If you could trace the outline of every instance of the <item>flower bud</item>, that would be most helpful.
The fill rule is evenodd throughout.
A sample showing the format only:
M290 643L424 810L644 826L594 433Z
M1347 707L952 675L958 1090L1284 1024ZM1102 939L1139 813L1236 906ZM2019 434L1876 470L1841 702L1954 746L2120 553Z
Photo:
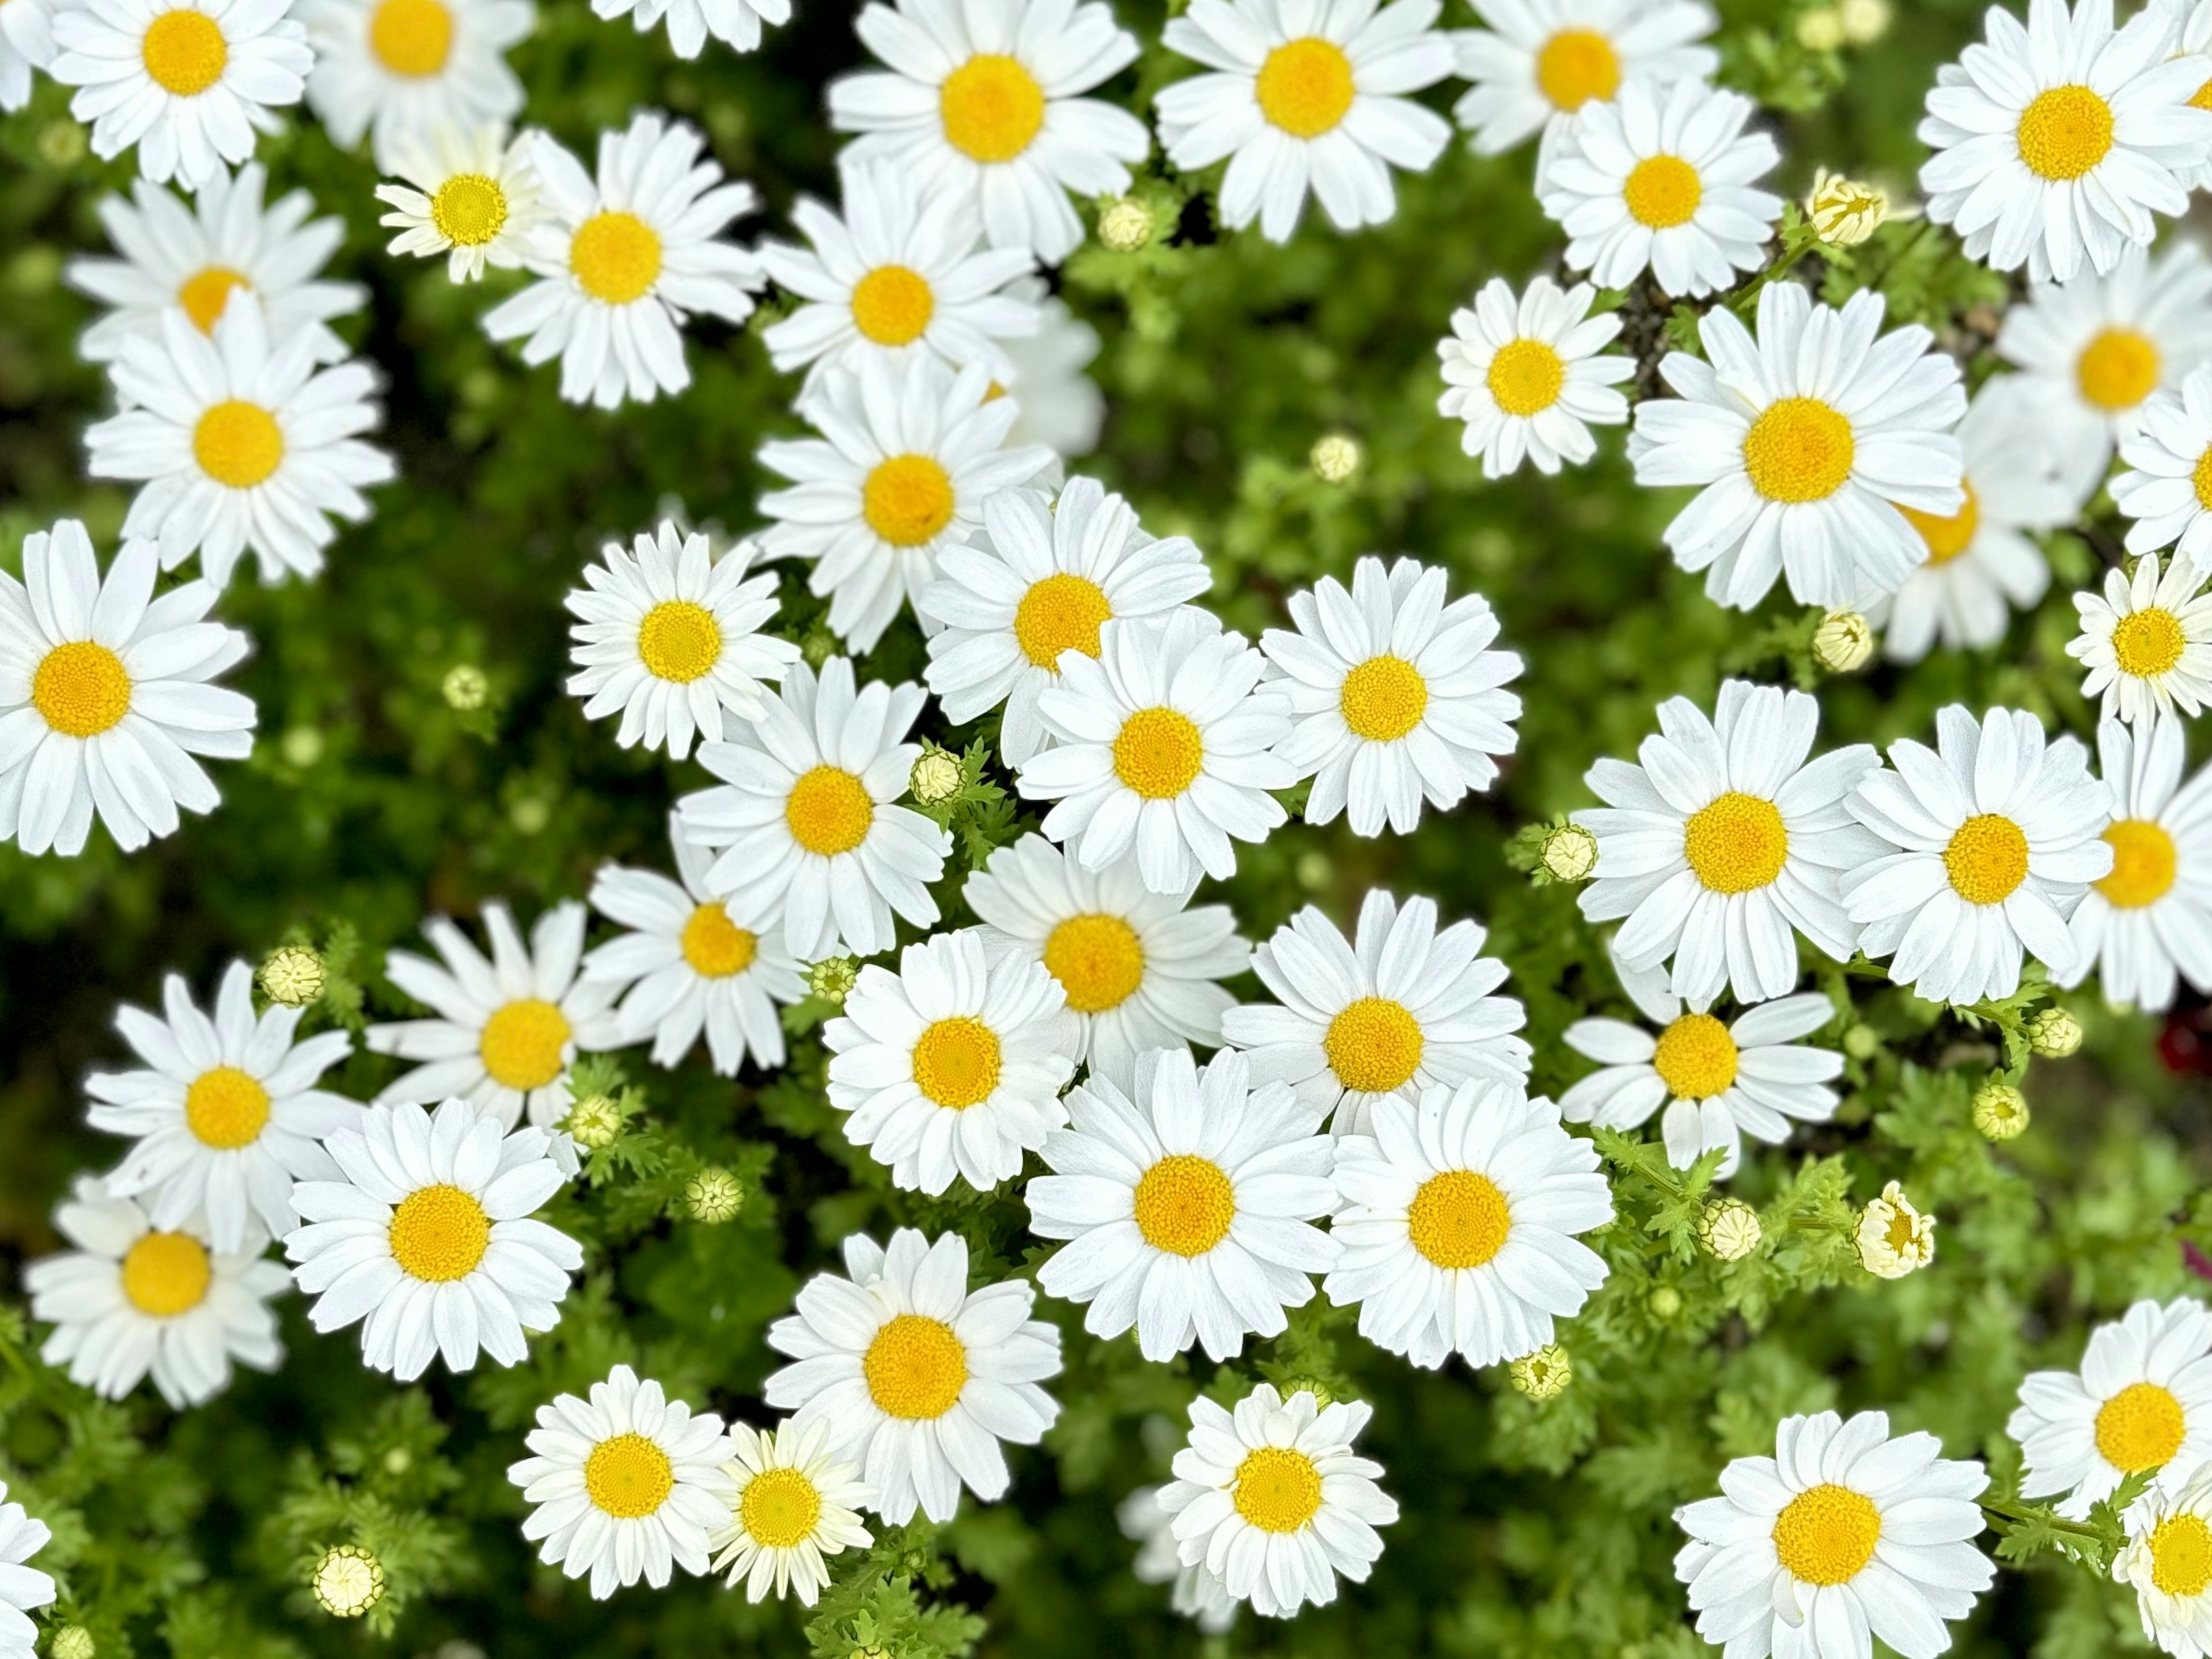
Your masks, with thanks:
M40 129L36 143L40 157L54 167L72 167L84 159L88 150L88 130L73 120L58 118Z
M744 1192L737 1179L729 1170L717 1167L702 1170L687 1182L683 1196L687 1211L694 1219L706 1224L720 1224L733 1218L742 1206Z
M1863 1210L1854 1235L1855 1249L1863 1266L1871 1273L1883 1279L1899 1279L1931 1262L1935 1253L1935 1217L1919 1212L1903 1192L1899 1182L1887 1182L1881 1196L1870 1201Z
M1324 1382L1309 1376L1291 1377L1274 1385L1280 1399L1286 1404L1300 1392L1310 1393L1314 1398L1316 1410L1324 1410L1336 1400L1333 1391Z
M301 1008L320 998L327 983L326 969L321 956L309 945L294 944L279 946L266 957L258 974L261 988L272 1002L291 1008Z
M1808 52L1833 52L1845 45L1846 36L1840 14L1834 7L1815 7L1801 14L1796 20L1796 34L1798 44Z
M1103 245L1110 251L1126 253L1141 249L1152 240L1155 229L1152 214L1144 203L1130 197L1122 197L1107 204L1098 216L1098 237Z
M1756 1210L1741 1200L1728 1198L1708 1203L1698 1227L1700 1243L1717 1261L1733 1263L1748 1257L1759 1248L1764 1234Z
M1890 0L1841 0L1837 9L1845 39L1851 45L1863 46L1877 42L1887 32L1893 16Z
M572 1139L586 1149L598 1150L611 1145L619 1133L623 1117L613 1099L604 1094L592 1094L574 1102L562 1126Z
M459 664L449 670L442 681L441 692L447 705L457 711L470 711L482 708L488 699L489 689L488 678L481 669L471 664Z
M1648 1297L1647 1305L1653 1316L1662 1321L1671 1320L1682 1311L1683 1299L1679 1290L1672 1285L1662 1284L1653 1289Z
M70 1625L63 1627L55 1633L49 1649L50 1659L94 1659L97 1650L94 1640L90 1632L81 1626Z
M856 981L859 964L851 957L836 957L817 962L809 969L807 980L810 994L841 1007Z
M1533 1401L1547 1401L1564 1391L1571 1380L1572 1370L1568 1352L1559 1344L1549 1344L1510 1363L1508 1369L1509 1379L1515 1389Z
M1974 1127L1991 1142L2003 1142L2016 1138L2030 1125L2031 1111L2023 1092L2018 1087L1992 1079L1976 1092L1972 1102L1972 1119Z
M2052 1006L2040 1011L2028 1020L2026 1028L2032 1052L2039 1057L2063 1060L2077 1052L2083 1040L2083 1030L2076 1018L2063 1007Z
M1873 654L1875 641L1873 629L1864 617L1856 611L1843 610L1828 611L1816 629L1812 641L1812 653L1818 664L1828 672L1840 674L1855 672L1864 666Z
M1543 868L1553 879L1565 883L1580 882L1590 875L1598 859L1598 843L1593 833L1577 824L1571 823L1559 826L1544 840L1540 857Z
M1890 216L1891 204L1887 192L1878 187L1819 168L1806 209L1819 241L1830 246L1848 246L1863 243Z
M962 767L958 758L943 749L927 748L915 762L910 772L909 787L915 801L926 805L939 804L958 793L963 782Z
M1347 434L1335 433L1325 435L1315 443L1310 455L1310 467L1320 479L1332 484L1342 484L1350 480L1364 463L1364 449L1357 439Z
M366 1613L385 1594L385 1574L374 1554L356 1546L344 1545L328 1550L313 1571L312 1585L313 1595L325 1611L337 1618L357 1618Z
M1846 1029L1842 1040L1843 1051L1850 1057L1863 1061L1872 1059L1882 1048L1882 1038L1875 1028L1863 1023L1856 1023Z

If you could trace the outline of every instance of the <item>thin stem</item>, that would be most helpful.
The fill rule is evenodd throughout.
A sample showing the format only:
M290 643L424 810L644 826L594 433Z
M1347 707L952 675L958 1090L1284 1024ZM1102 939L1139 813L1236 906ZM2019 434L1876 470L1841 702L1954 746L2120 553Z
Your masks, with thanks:
M2063 1519L2052 1515L2031 1513L2015 1503L2006 1500L1984 1498L1978 1506L1995 1522L1999 1521L2011 1524L2039 1523L2057 1533L2076 1538L2094 1547L2101 1555L2106 1540L2096 1528L2086 1523ZM2010 1529L2008 1525L1996 1528L2001 1532Z

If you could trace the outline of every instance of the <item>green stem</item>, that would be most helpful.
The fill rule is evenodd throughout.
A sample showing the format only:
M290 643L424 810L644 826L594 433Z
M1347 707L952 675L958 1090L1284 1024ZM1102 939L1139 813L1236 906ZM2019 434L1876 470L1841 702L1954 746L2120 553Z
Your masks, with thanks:
M2033 1522L2047 1527L2050 1530L2081 1540L2102 1556L2106 1540L2098 1529L2089 1524L2060 1518L2050 1514L2032 1513L2017 1504L2008 1500L1984 1498L1978 1506L1990 1518L1994 1529L2001 1533L2008 1532L2013 1525Z

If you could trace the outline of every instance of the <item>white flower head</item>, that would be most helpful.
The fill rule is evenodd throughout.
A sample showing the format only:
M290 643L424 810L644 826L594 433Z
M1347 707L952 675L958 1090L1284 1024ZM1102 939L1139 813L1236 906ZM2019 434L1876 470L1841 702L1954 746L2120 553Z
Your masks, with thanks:
M1103 343L1097 331L1048 289L1041 277L1030 276L1010 285L1007 293L1041 313L1036 333L1013 337L1001 343L1012 372L1006 382L1018 413L1006 440L1010 445L1044 444L1066 463L1090 453L1097 447L1105 417L1105 395L1085 370L1098 356Z
M58 1588L50 1574L23 1565L50 1541L51 1533L45 1522L31 1518L20 1503L0 1504L0 1647L12 1655L31 1655L39 1632L27 1614L30 1610L49 1605L55 1598ZM0 1481L0 1498L5 1498L6 1485ZM5 92L6 81L0 79L0 92Z
M1200 1631L1209 1635L1220 1635L1233 1626L1238 1604L1218 1577L1207 1571L1202 1563L1186 1566L1182 1561L1173 1531L1174 1516L1159 1505L1164 1486L1138 1487L1116 1507L1116 1520L1122 1534L1140 1546L1131 1570L1139 1583L1170 1585L1170 1604L1173 1611L1194 1620Z
M1455 37L1458 75L1473 83L1455 106L1453 114L1480 155L1497 155L1514 148L1540 130L1538 176L1585 107L1614 100L1625 82L1643 82L1659 88L1675 82L1709 80L1720 65L1718 54L1703 43L1719 21L1703 0L1506 0L1503 4L1486 2L1474 8L1486 28L1461 31Z
M2126 468L2110 483L2112 495L2121 514L2133 520L2125 538L2128 551L2139 554L2172 546L2179 556L2203 566L2212 566L2212 364L2192 368L2179 386L2161 389L2145 401L2137 432L2122 441L2118 451Z
M2078 1370L2035 1371L2025 1378L2006 1431L2021 1444L2025 1460L2021 1491L2027 1498L2057 1498L2060 1515L2081 1520L2129 1476L2171 1466L2179 1473L2212 1457L2212 1312L2195 1298L2182 1297L2164 1306L2148 1299L2133 1304L2124 1317L2092 1329Z
M2131 1506L2124 1517L2128 1540L2112 1562L2112 1577L2136 1590L2138 1612L2144 1634L2162 1651L2180 1659L2200 1659L2212 1650L2212 1464L2198 1464L2161 1478Z
M412 136L396 141L390 171L405 182L377 185L375 197L395 210L380 216L379 224L399 230L386 248L392 254L426 257L446 254L449 280L461 283L480 278L488 266L510 270L522 265L526 236L543 217L535 155L541 135L527 131L509 139L500 125L488 124L468 128L441 127L427 140Z
M726 1583L733 1589L744 1580L748 1601L758 1603L767 1594L793 1595L811 1607L830 1581L824 1557L868 1546L873 1539L857 1513L874 1502L874 1492L833 1448L830 1424L820 1418L804 1428L791 1424L763 1431L738 1422L729 1431L734 1458L723 1467L734 1486L729 1515L708 1540L714 1571L727 1570Z
M376 166L382 172L394 169L410 146L433 141L441 132L509 121L524 105L524 87L506 62L505 53L532 33L538 18L534 0L303 0L298 9L315 52L315 65L307 82L307 101L338 146L351 150L368 134Z
M50 64L54 50L50 0L24 0L11 11L0 11L0 112L12 112L26 107L31 97L34 70L43 70ZM0 1612L0 1633L12 1623ZM0 1595L0 1608L9 1604ZM20 1520L20 1506L14 1506Z
M1527 459L1547 475L1587 463L1596 453L1590 425L1624 425L1629 418L1628 401L1615 387L1636 372L1632 359L1616 354L1600 355L1621 332L1619 313L1589 314L1596 291L1587 283L1563 290L1547 276L1537 276L1517 298L1504 278L1493 278L1477 293L1473 306L1452 313L1452 336L1437 343L1446 390L1438 399L1438 413L1465 422L1461 442L1466 454L1480 457L1486 478L1509 477Z
M2212 596L2203 592L2205 575L2191 557L2176 556L2161 573L2160 556L2154 553L2139 558L2131 574L2108 569L2101 595L2091 589L2073 595L2081 631L2064 648L2087 670L2081 692L2085 698L2102 697L2103 713L2133 725L2197 714L2212 697Z
M2195 58L2206 79L2188 101L2196 108L2206 108L2207 87L2212 87L2212 4L2204 0L2152 0L2151 9L2166 13L2173 30L2168 50L2171 55ZM2194 190L2212 189L2212 152L2201 152L2197 166L2178 169L2185 182Z
M2069 928L2075 951L2070 964L2053 975L2063 986L2079 985L2094 969L2107 1000L2158 1012L2172 1005L2178 975L2201 989L2212 989L2212 770L2203 770L2183 784L2185 734L2182 721L2169 718L2132 729L2107 718L2098 731L2102 775L2112 792L2113 818L2101 832L2113 855L2110 872L2094 880L2071 915Z
M791 18L791 0L592 0L594 15L608 21L631 14L635 32L645 34L665 18L671 46L679 58L697 58L709 33L740 53L755 50L762 40L763 24L783 25Z

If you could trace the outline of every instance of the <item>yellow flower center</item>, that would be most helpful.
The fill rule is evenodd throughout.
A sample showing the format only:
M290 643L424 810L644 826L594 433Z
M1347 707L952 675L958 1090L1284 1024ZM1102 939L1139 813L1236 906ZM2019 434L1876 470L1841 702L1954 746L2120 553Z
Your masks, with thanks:
M259 404L230 398L210 406L197 422L193 437L194 457L202 471L216 482L232 489L245 489L259 485L275 472L286 453L283 434L274 416Z
M1144 949L1133 928L1121 917L1102 912L1070 916L1055 926L1048 936L1042 953L1043 964L1064 989L1069 1008L1079 1013L1096 1014L1117 1007L1140 988L1145 965Z
M1809 1488L1791 1500L1778 1518L1771 1535L1782 1565L1799 1582L1821 1586L1841 1585L1856 1577L1871 1559L1881 1534L1881 1516L1871 1499L1858 1492L1832 1483Z
M1778 808L1769 800L1732 790L1693 813L1685 823L1684 858L1706 890L1728 894L1753 890L1772 884L1785 866L1789 851L1789 835Z
M2107 101L2087 86L2071 83L2039 93L2022 113L2015 135L2021 158L2033 173L2047 181L2065 181L2081 178L2106 157L2114 141L2114 116Z
M179 286L177 300L191 321L204 334L210 334L224 311L233 290L252 287L245 275L228 267L209 265L189 277Z
M1899 1255L1917 1252L1921 1236L1920 1219L1915 1213L1902 1206L1891 1206L1884 1237L1890 1251Z
M2142 404L2159 386L2163 363L2158 346L2149 337L2135 328L2116 325L2102 329L2082 351L2076 365L2077 383L2084 400L2110 413L2124 412Z
M141 52L145 70L156 84L174 96L191 97L204 93L222 77L228 59L228 41L216 21L200 10L180 9L167 12L155 18L143 38Z
M434 228L450 244L472 247L486 246L497 237L507 222L510 208L503 188L495 179L481 173L460 173L446 179L431 198L431 217Z
M106 647L89 641L68 642L55 647L42 659L32 678L32 702L50 728L72 738L90 738L114 726L130 709L132 684L118 655Z
M1536 340L1522 338L1510 341L1495 353L1486 380L1493 399L1507 415L1526 418L1551 407L1558 400L1565 383L1567 366L1553 347Z
M684 926L680 937L681 953L692 969L704 978L724 978L740 973L750 966L757 953L757 938L753 933L734 924L721 903L700 903Z
M2154 1587L2166 1595L2183 1597L2200 1596L2212 1583L2212 1528L2198 1515L2185 1512L2168 1516L2154 1529L2149 1541Z
M960 1111L987 1100L1000 1082L1002 1049L997 1035L980 1020L967 1015L937 1020L923 1030L913 1050L912 1067L915 1082L927 1099L941 1107Z
M138 1312L155 1318L175 1317L201 1304L210 1287L212 1275L208 1249L197 1239L185 1233L154 1231L143 1235L130 1247L122 1262L121 1282L125 1297Z
M883 1326L871 1342L862 1364L872 1401L887 1414L907 1421L940 1418L957 1402L969 1375L964 1346L948 1325L935 1319L909 1313L898 1315Z
M2153 903L2171 888L2177 874L2178 852L2171 836L2156 822L2142 819L2117 819L2103 831L2103 839L2113 848L2112 870L2093 884L2117 908L2139 908Z
M919 546L930 541L945 528L954 514L955 495L950 475L939 461L927 454L908 453L888 458L872 469L862 487L863 520L882 539L896 547Z
M1718 1018L1706 1013L1684 1013L1668 1024L1659 1036L1651 1064L1674 1097L1689 1100L1703 1100L1722 1093L1736 1079L1740 1050L1726 1026Z
M2191 96L2188 102L2191 107L2206 110L2212 110L2212 79L2208 79Z
M1009 55L985 53L972 57L945 79L939 89L940 116L945 141L970 159L981 163L1003 163L1019 156L1035 139L1045 120L1045 100L1042 86L1023 64Z
M1115 773L1122 783L1146 799L1167 799L1181 795L1200 773L1204 760L1204 743L1197 726L1182 714L1165 706L1138 710L1127 719L1113 745Z
M1399 1001L1372 996L1353 1001L1332 1019L1322 1045L1331 1069L1346 1089L1375 1095L1394 1091L1411 1079L1421 1062L1425 1040L1419 1023Z
M1553 34L1538 52L1535 61L1535 77L1544 97L1556 108L1571 114L1588 102L1609 100L1621 82L1620 61L1607 36L1587 28L1568 28Z
M764 1470L749 1481L739 1500L738 1520L754 1543L766 1548L791 1549L803 1544L811 1536L822 1514L822 1497L812 1481L800 1470L787 1467Z
M2179 660L2186 642L2181 625L2172 611L2154 605L2120 618L2113 628L2112 644L2119 672L2136 678L2152 678L2169 672Z
M611 210L599 213L579 228L572 241L568 262L580 285L588 295L608 305L624 305L639 300L652 289L661 271L663 254L660 236L633 213Z
M460 1280L477 1269L488 1249L492 1222L477 1199L453 1185L441 1183L422 1188L410 1194L395 1209L388 1228L389 1244L395 1262L413 1279L429 1283L446 1283Z
M1942 854L1948 878L1954 890L1968 902L1981 906L1999 903L2019 886L2028 872L2028 844L2024 834L2012 819L1999 814L1982 814L1967 819L1954 835Z
M923 335L934 313L933 292L927 280L908 267L890 264L867 271L853 288L850 306L856 327L866 338L878 344L893 347L906 345Z
M1322 1504L1322 1480L1313 1461L1304 1454L1291 1448L1267 1446L1249 1452L1239 1464L1234 1480L1234 1504L1238 1513L1250 1526L1272 1534L1294 1534L1311 1521Z
M661 601L646 614L640 629L640 654L647 671L663 680L688 684L707 674L718 662L722 645L721 630L713 613L693 601L678 599Z
M862 781L852 773L822 764L799 777L786 804L786 823L794 840L806 851L826 858L852 852L865 841L873 821L874 805Z
M1823 401L1814 398L1794 397L1776 400L1756 418L1744 439L1743 452L1746 471L1755 489L1768 500L1790 503L1823 500L1840 488L1850 474L1855 458L1855 433L1848 418Z
M554 1003L534 998L511 1001L494 1011L483 1029L479 1042L480 1056L490 1078L507 1087L526 1091L549 1085L560 1074L563 1065L563 1051L572 1034L569 1021Z
M1347 113L1355 94L1352 63L1343 50L1330 41L1310 36L1291 40L1270 52L1256 76L1255 96L1263 117L1279 130L1299 139L1312 139L1334 129Z
M1408 1233L1417 1251L1431 1263L1447 1270L1472 1269L1494 1259L1507 1240L1510 1227L1510 1209L1504 1193L1487 1176L1469 1170L1450 1170L1433 1176L1420 1186L1408 1208Z
M419 79L434 75L446 66L453 42L453 21L452 12L439 0L381 0L372 16L369 32L370 48L377 59L394 75Z
M200 1142L211 1148L230 1151L256 1141L270 1115L270 1098L262 1084L241 1070L225 1064L202 1073L186 1090L184 1108L187 1127Z
M1111 607L1101 587L1089 579L1069 573L1056 573L1031 584L1017 607L1013 627L1016 640L1031 665L1054 672L1060 653L1072 648L1094 659L1101 655L1100 633L1103 622L1111 618Z
M2127 1474L2164 1466L2179 1450L2185 1435L2185 1416L2179 1401L2168 1389L2145 1381L2125 1387L2102 1404L2095 1420L2095 1438L2099 1452L2107 1462Z
M1385 654L1368 659L1352 669L1346 677L1340 693L1340 713L1348 729L1356 736L1368 741L1388 742L1402 738L1419 724L1430 697L1425 680L1413 665L1394 655Z
M586 1462L584 1477L587 1497L599 1510L618 1519L637 1519L655 1514L672 1492L676 1481L672 1462L665 1452L652 1440L635 1431L626 1431L597 1443Z
M1624 201L1633 220L1651 229L1673 228L1690 222L1702 203L1703 187L1700 175L1692 165L1677 156L1661 154L1639 161L1624 183Z
M2192 488L2200 507L2212 512L2212 447L2208 447L2201 456L2191 473Z
M1134 1191L1134 1218L1146 1242L1158 1249L1186 1257L1197 1257L1212 1250L1228 1235L1237 1211L1232 1183L1218 1165L1205 1158L1190 1154L1174 1154L1161 1158L1145 1173Z
M1934 567L1948 563L1966 551L1978 532L1979 521L1978 499L1971 483L1965 484L1965 502L1956 514L1946 516L1929 514L1900 505L1899 509L1920 535L1929 549L1929 563Z

